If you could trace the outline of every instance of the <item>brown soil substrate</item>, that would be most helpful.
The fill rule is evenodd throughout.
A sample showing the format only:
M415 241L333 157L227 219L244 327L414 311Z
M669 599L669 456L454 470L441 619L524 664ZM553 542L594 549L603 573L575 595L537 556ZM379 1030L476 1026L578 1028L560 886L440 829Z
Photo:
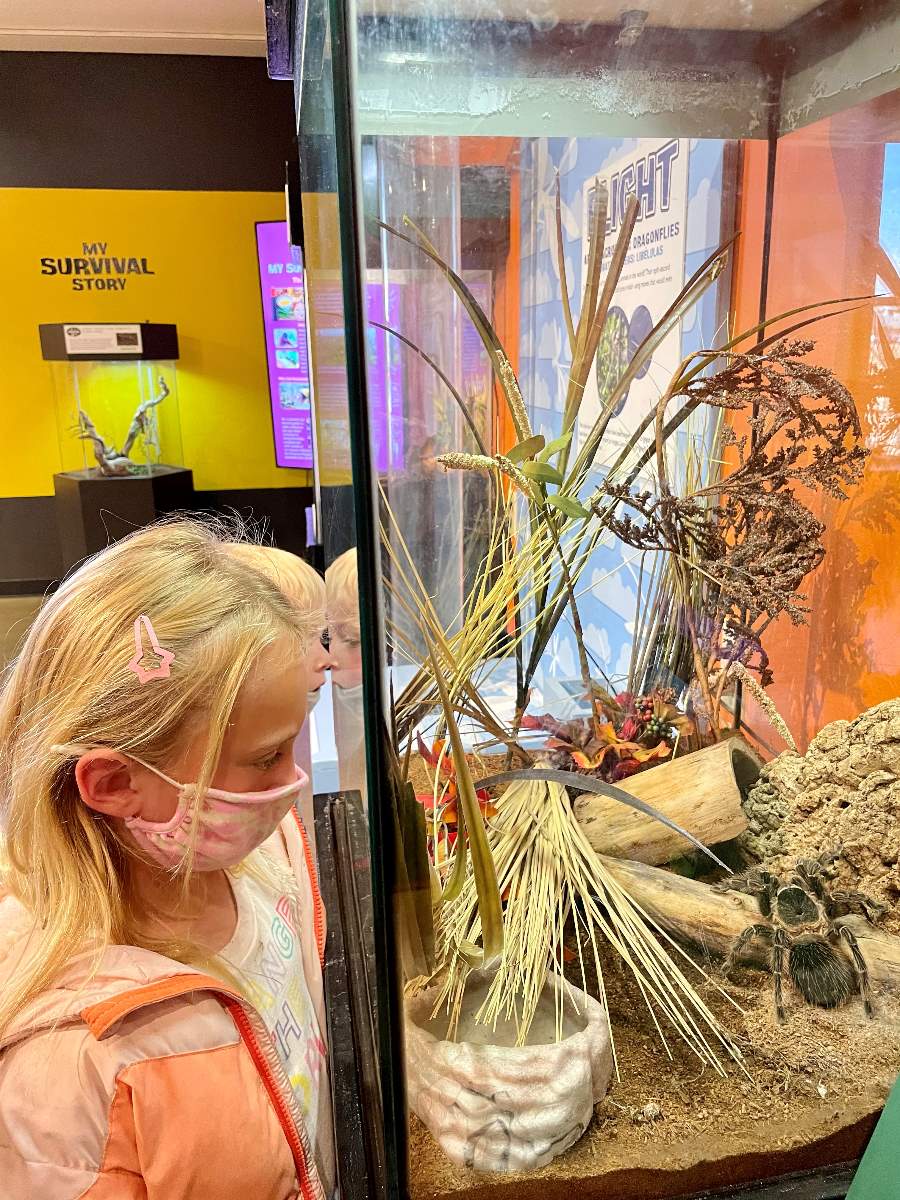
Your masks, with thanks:
M621 1077L596 1109L594 1122L579 1143L549 1166L530 1175L485 1176L450 1164L423 1126L413 1118L411 1130L411 1194L414 1200L442 1200L465 1195L473 1200L510 1196L517 1200L615 1196L617 1200L645 1197L679 1196L856 1158L900 1068L900 1047L896 1034L900 1005L888 996L877 997L877 1017L867 1021L858 999L836 1013L810 1007L788 986L788 1021L779 1026L772 1010L772 979L766 972L746 971L729 985L729 993L745 1012L738 1012L711 986L703 985L704 997L740 1044L749 1078L732 1065L725 1078L702 1066L681 1043L672 1042L672 1061L666 1058L632 978L610 960L604 971Z

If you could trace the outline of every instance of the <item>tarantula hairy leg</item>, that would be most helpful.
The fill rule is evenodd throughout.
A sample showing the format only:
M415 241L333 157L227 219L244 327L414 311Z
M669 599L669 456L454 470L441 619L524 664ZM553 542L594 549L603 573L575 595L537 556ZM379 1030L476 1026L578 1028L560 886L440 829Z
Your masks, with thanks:
M735 940L729 953L722 964L722 972L727 978L731 975L741 954L745 952L755 939L771 942L773 938L773 928L766 924L759 923L747 927Z
M832 904L844 906L851 912L861 913L871 924L875 924L888 912L888 906L872 899L861 891L849 891L831 890L830 897Z
M868 969L855 934L847 926L841 926L840 931L840 936L846 943L852 954L857 985L864 1004L866 1015L871 1019L874 1015L874 1008L872 1002Z

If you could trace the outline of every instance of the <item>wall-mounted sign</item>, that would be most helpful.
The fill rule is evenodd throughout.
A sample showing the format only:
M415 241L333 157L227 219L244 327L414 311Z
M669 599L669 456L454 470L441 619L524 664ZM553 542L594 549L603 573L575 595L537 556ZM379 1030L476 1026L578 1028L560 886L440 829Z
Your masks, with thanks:
M259 272L271 407L277 464L281 467L309 468L313 466L313 423L309 355L306 323L305 280L300 251L289 246L285 221L256 223Z
M608 203L603 265L606 271L630 197L636 196L641 205L614 299L603 329L594 368L589 374L579 415L578 444L582 447L599 416L607 410L609 400L632 356L675 299L684 285L689 144L686 139L659 142L644 138L585 182L582 192L582 272L586 270L590 255L590 233L601 186L606 188ZM603 445L610 450L621 449L658 398L681 360L681 333L678 324L666 336L614 408Z
M313 404L316 408L319 464L346 463L348 442L346 362L343 321L343 296L340 281L318 281L316 298L315 371L311 372L307 323L306 279L301 251L289 244L286 221L256 222L259 275L277 465L284 467L309 467L313 465ZM366 287L367 318L366 357L372 454L376 470L383 472L402 465L404 438L400 347L394 338L392 346L381 324L396 328L400 322L401 284L392 281L385 289L378 272Z
M66 354L74 355L106 355L113 354L120 355L133 354L138 357L142 354L143 344L141 327L137 324L121 325L99 324L68 324L63 329Z
M114 254L109 252L109 242L82 242L81 255L61 257L45 256L40 258L40 272L43 276L68 277L72 291L123 291L133 276L155 276L147 257Z

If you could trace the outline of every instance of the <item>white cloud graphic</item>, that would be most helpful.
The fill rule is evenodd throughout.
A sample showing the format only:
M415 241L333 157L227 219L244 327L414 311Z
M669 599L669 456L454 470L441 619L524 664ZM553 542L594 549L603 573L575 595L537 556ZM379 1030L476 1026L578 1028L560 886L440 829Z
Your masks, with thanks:
M557 634L551 639L550 648L550 660L546 665L545 674L561 679L573 678L576 673L576 660L572 641Z
M555 359L559 357L561 351L562 337L562 330L559 324L552 320L544 324L541 330L537 353L537 357L545 359Z
M586 628L584 632L585 646L591 656L599 660L606 668L610 665L612 654L608 633L606 629L591 623Z
M577 163L578 157L578 139L573 137L569 139L560 159L559 168L560 175L566 175L574 168Z
M634 138L628 138L614 145L608 150L594 175L601 174L607 167L615 162L619 159L636 151L639 144L639 140Z
M626 681L630 669L632 649L632 643L622 644L615 667L613 678L619 681Z
M610 574L594 569L591 580L591 587L595 597L624 620L629 622L634 617L637 600L636 591L627 585L622 577L622 572Z
M720 235L721 207L721 193L718 188L714 188L708 178L703 178L700 183L695 194L689 199L687 216L686 253L698 252L712 249L718 244Z
M534 281L533 303L536 305L552 301L554 297L554 291L549 272L539 269L536 273Z
M553 395L549 386L545 378L541 375L537 375L534 385L534 405L538 408L552 409L554 407L553 402Z

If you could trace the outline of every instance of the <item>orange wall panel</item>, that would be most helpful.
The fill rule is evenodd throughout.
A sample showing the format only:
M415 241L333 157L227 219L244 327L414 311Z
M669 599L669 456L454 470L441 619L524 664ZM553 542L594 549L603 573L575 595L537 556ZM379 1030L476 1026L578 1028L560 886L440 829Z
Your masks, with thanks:
M847 501L816 497L811 506L826 526L824 564L805 582L811 614L808 625L799 629L783 618L768 631L765 642L776 678L770 694L803 746L830 720L853 718L864 708L900 694L900 557L896 552L900 499L900 435L900 393L897 376L884 378L873 356L874 323L881 319L878 308L865 304L813 326L807 335L817 340L812 359L834 371L855 398L870 455L863 480ZM886 129L900 136L900 94L894 94L892 111L883 98L869 121L865 105L782 138L778 147L767 309L767 316L818 300L870 295L876 292ZM740 216L744 232L734 297L736 329L755 324L759 289L758 253L765 201L763 144L749 143L745 148ZM762 730L766 720L749 704L748 719ZM896 332L892 352L900 355Z

